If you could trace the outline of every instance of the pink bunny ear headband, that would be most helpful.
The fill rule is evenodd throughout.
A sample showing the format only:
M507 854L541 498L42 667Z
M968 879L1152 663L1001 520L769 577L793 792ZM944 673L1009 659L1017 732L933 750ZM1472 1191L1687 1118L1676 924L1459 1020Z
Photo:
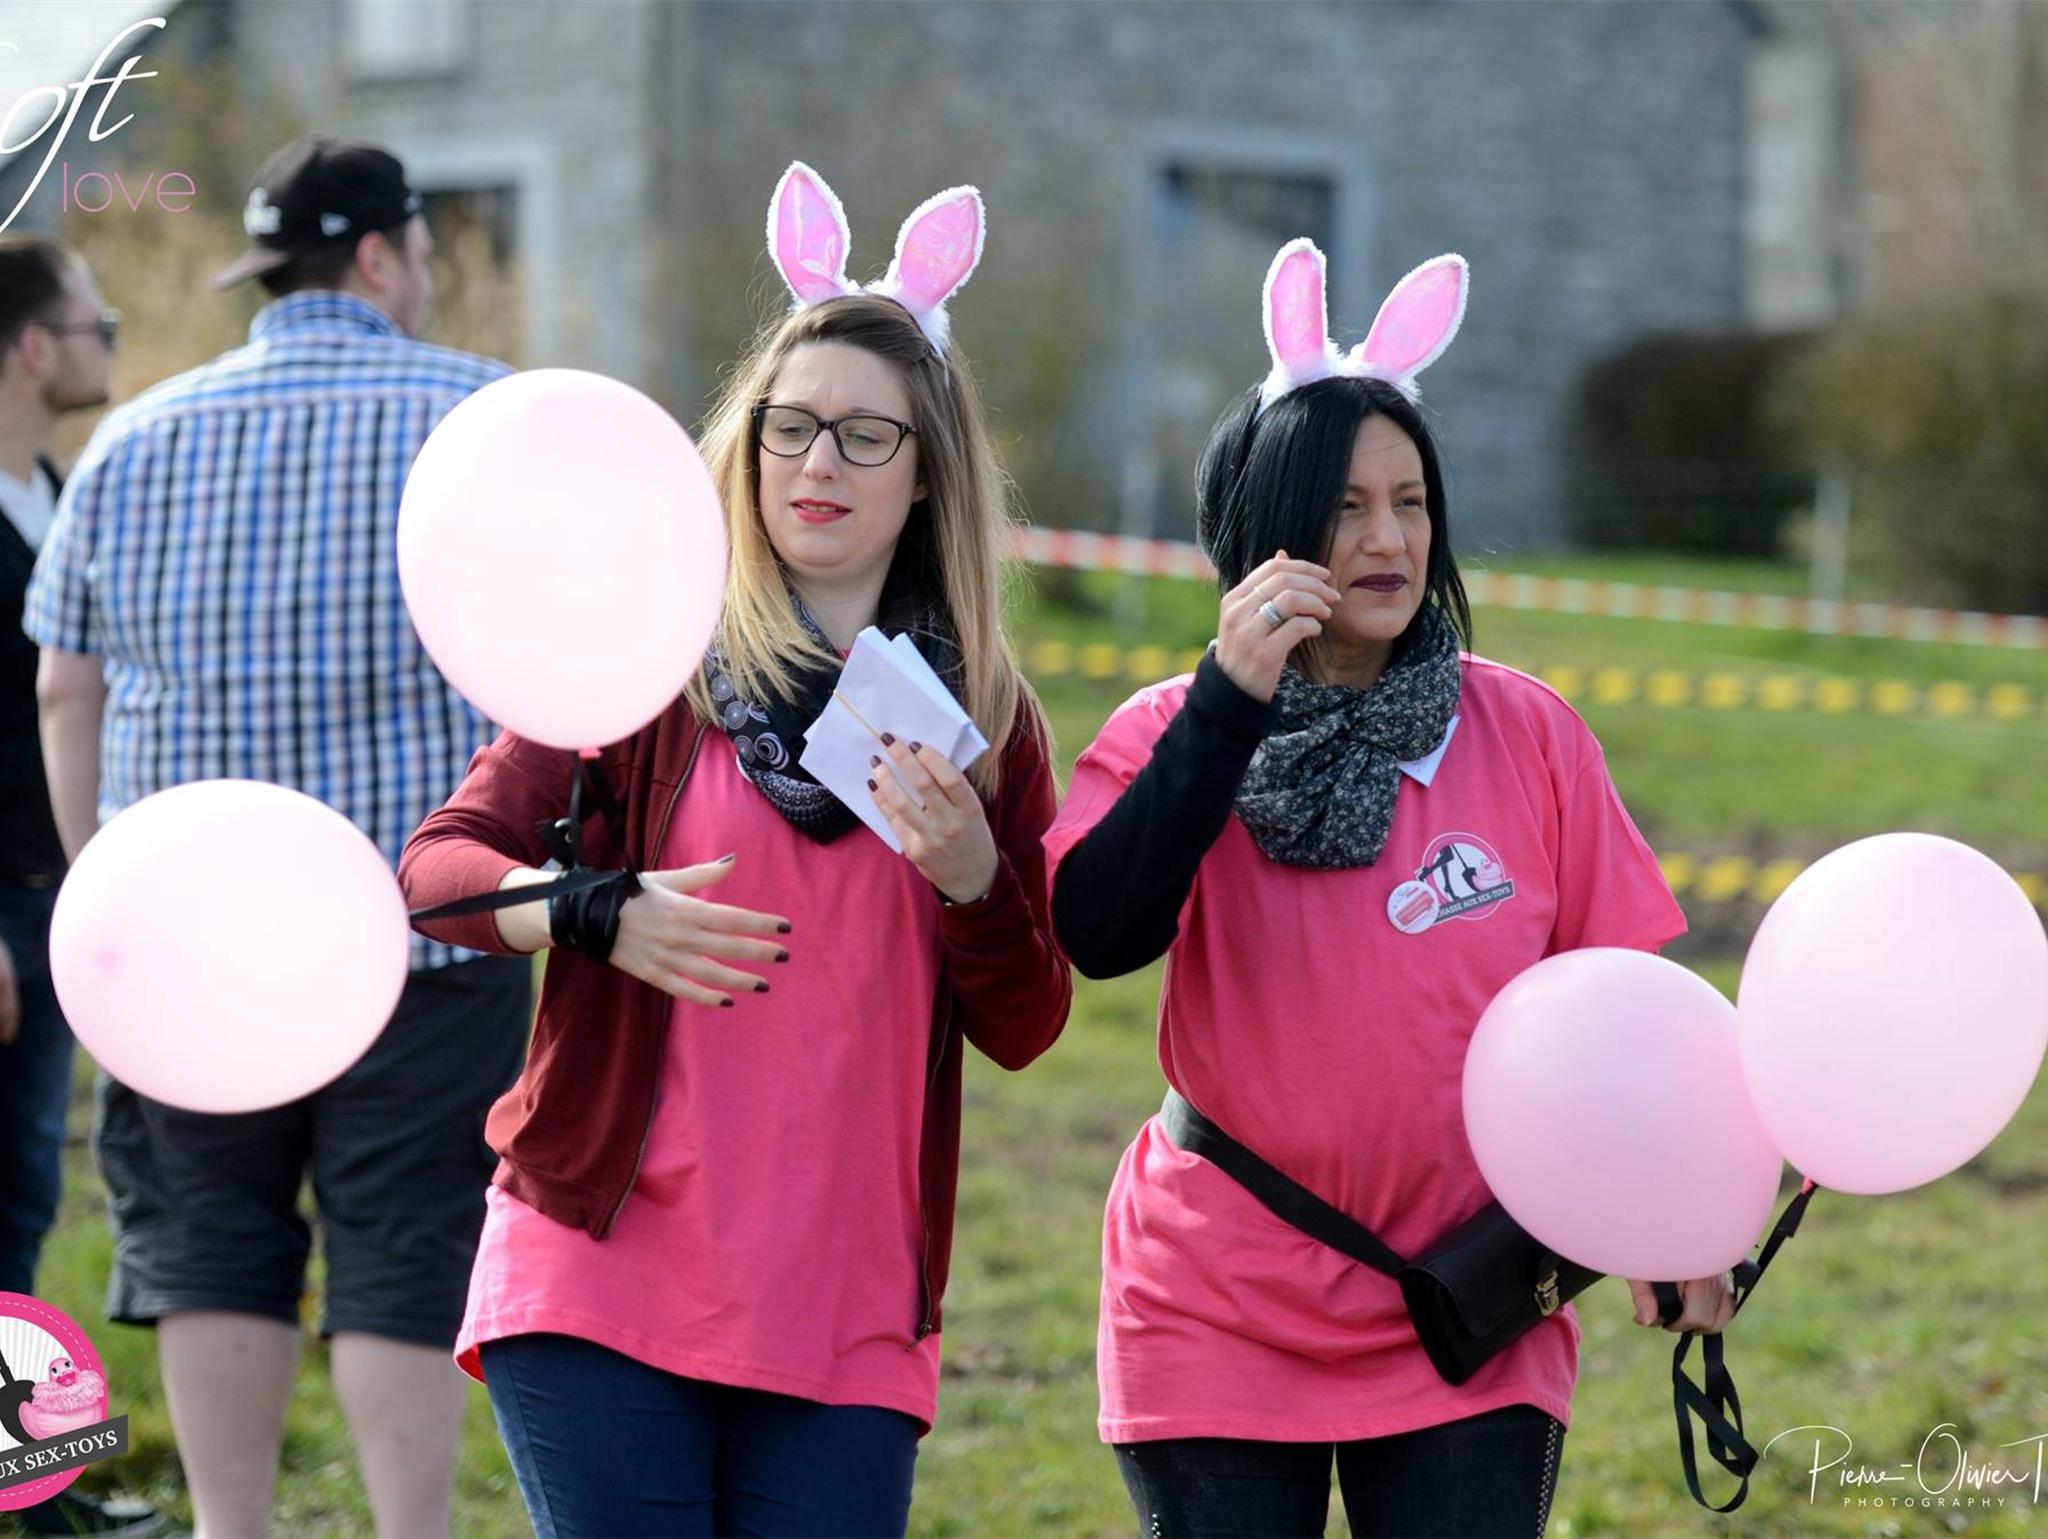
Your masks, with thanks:
M1260 412L1295 388L1335 375L1381 379L1396 386L1412 400L1419 397L1414 378L1442 355L1462 322L1469 286L1469 266L1459 254L1445 254L1421 265L1402 278L1383 303L1363 343L1340 355L1329 339L1325 292L1326 258L1311 240L1302 237L1283 246L1273 260L1264 285L1263 318L1273 368L1261 387Z
M801 162L793 162L779 180L767 217L767 249L801 309L831 298L865 292L898 301L909 311L941 358L946 353L950 330L945 304L966 282L978 266L985 238L985 216L980 192L972 186L953 187L926 200L903 222L891 266L880 281L864 287L845 277L851 236L841 203L820 175Z

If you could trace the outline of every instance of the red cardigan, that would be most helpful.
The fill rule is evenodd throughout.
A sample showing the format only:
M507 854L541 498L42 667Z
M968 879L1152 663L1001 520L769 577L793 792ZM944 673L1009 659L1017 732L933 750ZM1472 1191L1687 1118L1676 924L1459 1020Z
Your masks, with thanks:
M983 900L940 909L941 968L933 1012L920 1161L920 1202L925 1234L920 1337L936 1329L948 1270L958 1165L963 1038L1005 1068L1020 1069L1048 1048L1063 1028L1071 1000L1070 969L1052 939L1041 837L1053 818L1055 797L1044 724L1027 700L1004 752L1001 793L988 813L1000 860L995 884ZM500 1158L495 1183L554 1220L605 1239L631 1191L652 1120L673 1000L654 987L578 953L556 950L549 954L524 1072L490 1112L485 1135ZM398 875L409 906L420 909L495 888L510 869L547 862L537 826L565 815L576 755L535 744L508 731L476 753L455 795L421 824L403 852ZM723 733L706 729L682 698L635 736L602 750L601 764L624 810L625 849L614 846L603 818L590 814L583 825L584 857L591 866L651 868L698 753L734 751ZM421 924L423 934L489 953L508 951L488 913Z

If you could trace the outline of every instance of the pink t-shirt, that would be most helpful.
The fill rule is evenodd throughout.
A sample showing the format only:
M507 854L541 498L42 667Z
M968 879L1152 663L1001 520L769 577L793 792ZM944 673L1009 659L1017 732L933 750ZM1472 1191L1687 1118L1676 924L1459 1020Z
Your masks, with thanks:
M1159 1015L1158 1048L1167 1081L1258 1154L1411 1256L1490 1201L1463 1132L1461 1085L1466 1044L1486 1004L1517 973L1552 953L1593 945L1656 949L1684 931L1684 919L1613 787L1596 740L1563 699L1525 674L1468 657L1458 715L1438 759L1403 775L1387 846L1373 867L1317 872L1269 861L1234 814L1200 866L1168 957ZM1153 1118L1123 1155L1106 1205L1098 1353L1102 1439L1119 1443L1190 1437L1336 1442L1390 1435L1527 1402L1568 1424L1580 1328L1567 1306L1453 1388L1433 1370L1414 1333L1395 1282L1292 1229L1213 1165L1172 1145ZM1053 868L1120 797L1183 702L1191 675L1144 689L1116 712L1077 764L1066 803L1044 841Z
M456 1355L464 1370L481 1379L478 1343L527 1332L554 1332L591 1340L670 1373L830 1403L872 1405L908 1413L929 1429L935 1410L940 1337L916 1338L921 1306L919 1160L927 1059L939 963L937 898L922 874L863 827L820 845L790 826L740 774L727 739L711 734L670 822L660 864L669 869L739 853L733 873L704 894L710 900L789 917L788 964L748 965L772 984L768 994L737 993L733 1009L674 1003L656 1111L633 1190L605 1241L554 1221L493 1185Z

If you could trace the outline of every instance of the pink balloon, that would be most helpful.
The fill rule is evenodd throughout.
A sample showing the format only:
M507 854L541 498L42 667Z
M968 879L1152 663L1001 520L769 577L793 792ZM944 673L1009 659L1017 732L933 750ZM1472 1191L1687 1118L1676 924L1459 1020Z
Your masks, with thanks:
M2023 1103L2048 1047L2048 940L2027 896L1995 862L1964 844L1923 833L1894 833L1861 840L1829 854L1796 878L1768 912L1748 953L1738 993L1741 1056L1754 1104L1788 1160L1822 1186L1864 1195L1904 1191L1953 1171L1986 1147Z
M660 406L627 384L583 371L544 368L495 381L458 404L431 433L408 475L398 524L398 561L404 595L422 642L443 674L485 714L526 737L558 748L594 748L628 736L666 708L685 687L709 643L720 608L727 559L723 519L713 482L688 435Z
M1479 1168L1492 1191L1522 1226L1560 1255L1607 1273L1642 1280L1680 1281L1718 1274L1745 1258L1769 1216L1783 1163L1749 1103L1740 1070L1733 1008L1712 986L1676 963L1639 951L1593 947L1548 958L1518 975L1490 1003L1469 1044L1462 1090L1467 1131Z
M146 797L115 817L87 844L62 886L51 927L50 964L59 1001L80 1042L108 1073L148 1097L199 1112L242 1112L293 1101L332 1081L364 1053L387 1024L407 980L409 921L394 875L376 846L340 814L302 793L254 781L218 780L189 783Z

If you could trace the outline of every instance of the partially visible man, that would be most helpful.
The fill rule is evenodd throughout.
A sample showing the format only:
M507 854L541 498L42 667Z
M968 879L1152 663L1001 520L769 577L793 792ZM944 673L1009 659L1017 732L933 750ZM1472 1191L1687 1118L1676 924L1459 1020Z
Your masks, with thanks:
M248 344L150 390L108 417L73 471L30 590L26 626L43 646L40 681L46 758L59 830L72 857L105 818L169 785L224 776L260 779L304 790L350 817L395 862L411 829L452 791L490 727L433 668L407 618L396 572L396 521L405 475L430 429L467 394L508 372L504 365L417 341L429 304L429 234L399 161L376 147L315 137L289 144L260 167L243 216L253 247L216 281L258 278L274 299L254 318ZM394 1018L369 1054L330 1086L294 1105L233 1117L165 1107L101 1076L95 1141L116 1234L108 1318L156 1327L164 1386L201 1537L260 1534L267 1524L299 1351L298 1322L311 1236L297 1199L310 1174L328 1268L323 1333L380 1534L446 1534L465 1389L451 1358L493 1160L481 1134L486 1109L517 1075L531 1003L527 960L476 957L415 937L412 975Z
M73 1040L54 994L47 961L48 926L66 860L51 813L39 738L36 696L37 648L21 629L22 608L34 561L50 530L63 481L49 452L50 437L61 416L105 404L120 317L106 308L91 270L78 254L55 240L29 235L0 235L0 1290L33 1294L36 1266L60 1198ZM161 1524L153 1509L131 1500L101 1500L73 1490L20 1515L30 1533L147 1535Z

